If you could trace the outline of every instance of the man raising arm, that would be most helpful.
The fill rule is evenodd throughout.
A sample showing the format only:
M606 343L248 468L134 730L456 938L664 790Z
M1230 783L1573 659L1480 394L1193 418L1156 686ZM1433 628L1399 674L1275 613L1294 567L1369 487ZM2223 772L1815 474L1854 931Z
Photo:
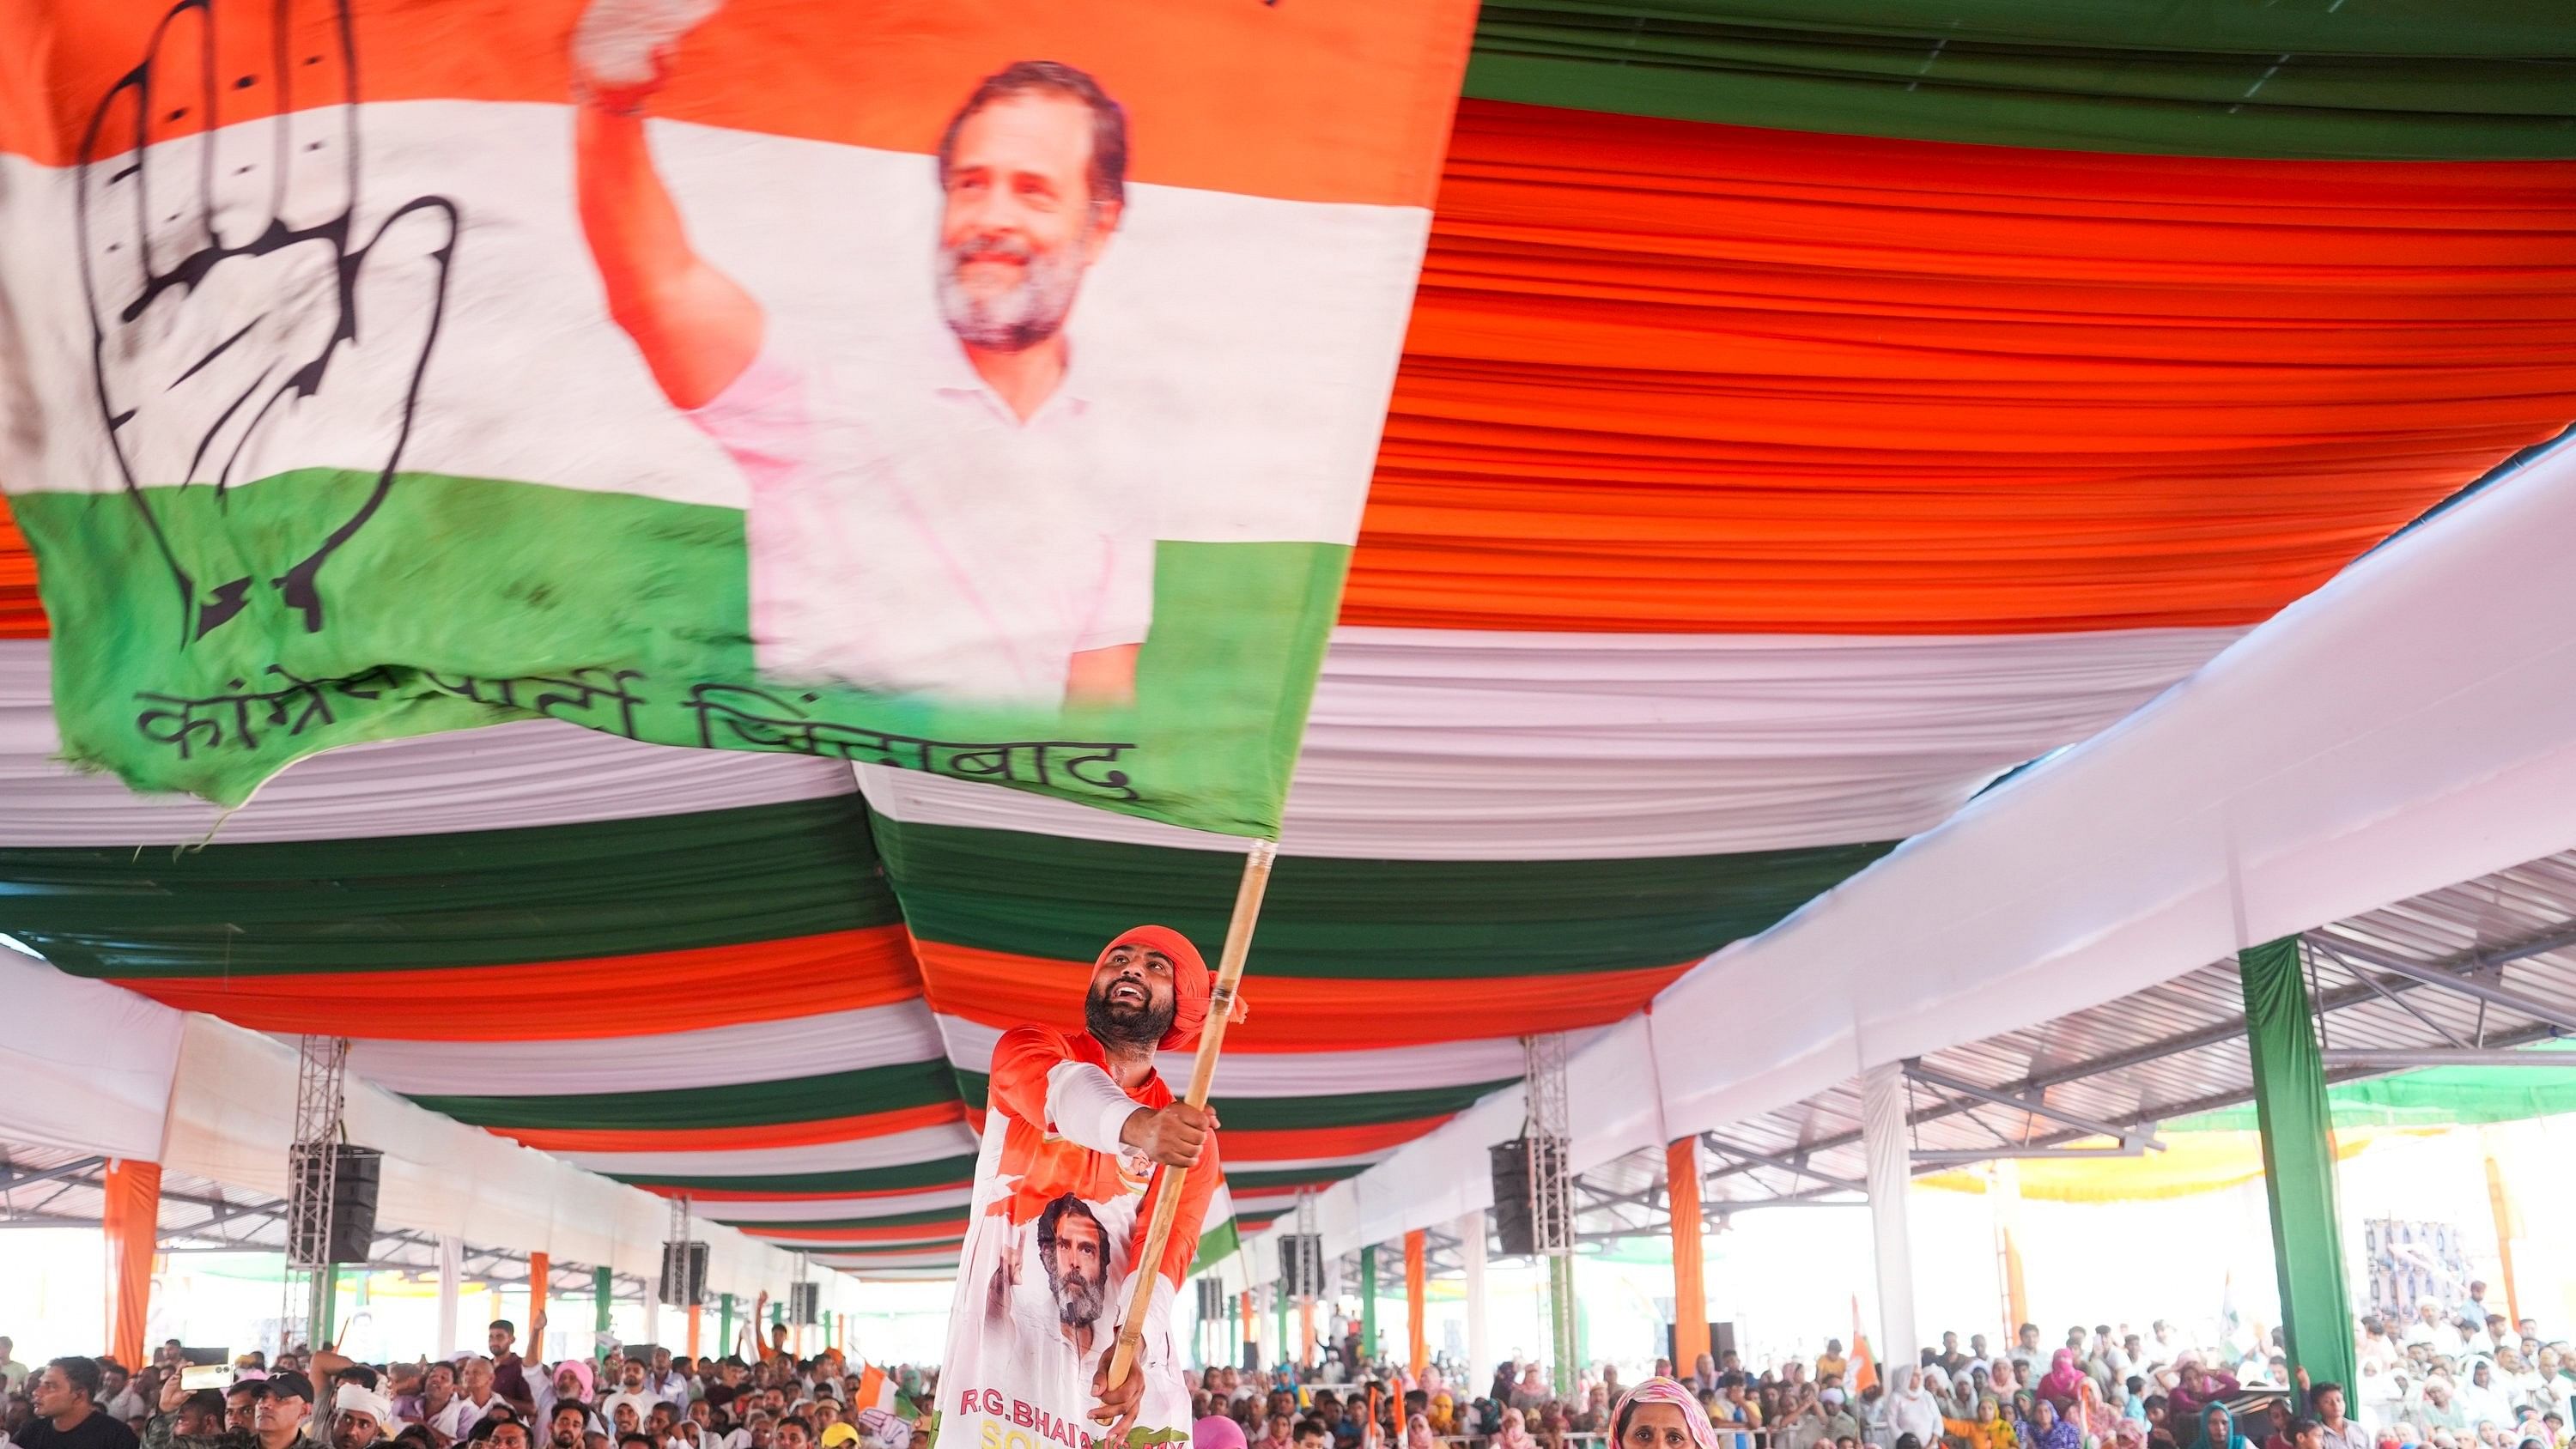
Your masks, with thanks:
M765 319L756 299L692 250L675 202L653 166L643 115L644 104L667 80L668 50L714 6L638 4L633 0L603 0L586 12L575 34L574 56L579 94L575 141L577 207L583 231L607 294L609 315L635 342L658 385L674 406L694 410L715 398L750 366L761 345Z

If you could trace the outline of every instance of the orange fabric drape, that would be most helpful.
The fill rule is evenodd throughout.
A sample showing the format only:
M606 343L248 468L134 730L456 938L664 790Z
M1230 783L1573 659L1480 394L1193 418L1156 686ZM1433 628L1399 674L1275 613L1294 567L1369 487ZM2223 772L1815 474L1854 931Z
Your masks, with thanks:
M1712 1352L1706 1308L1700 1171L1695 1138L1684 1138L1666 1145L1667 1191L1675 1293L1674 1371L1681 1376L1694 1372L1698 1356Z
M725 1150L818 1145L885 1135L964 1120L964 1105L949 1101L880 1112L802 1122L690 1129L552 1129L491 1127L486 1129L535 1149L554 1152L599 1152Z
M1301 1297L1299 1301L1300 1343L1300 1365L1312 1365L1317 1362L1316 1349L1315 1306L1311 1297Z
M2576 419L2576 163L2371 163L2121 156L1772 131L1467 101L1458 112L1427 257L1341 617L1348 624L1516 629L1987 634L2259 621L2500 459Z
M1261 1130L1226 1130L1223 1135L1225 1158L1230 1165L1247 1167L1267 1162L1361 1155L1397 1146L1421 1136L1447 1121L1450 1114L1391 1122L1344 1126Z
M1410 1375L1418 1384L1430 1363L1427 1338L1427 1232L1421 1229L1407 1231L1404 1239L1406 1292L1408 1308L1408 1363Z
M180 1009L202 1011L259 1031L340 1033L362 1020L370 1037L412 1040L551 1040L653 1034L670 1030L670 1001L689 1000L692 1025L712 1026L787 1019L916 999L921 989L904 929L899 926L882 926L741 945L494 966L217 977L118 977L117 983ZM510 1001L508 1012L458 1012L447 1003L488 998ZM794 982L794 990L744 990L745 981Z
M36 567L28 546L8 510L5 499L0 499L0 638L43 638L49 635L48 622L38 597Z
M1411 1046L1524 1031L1531 1020L1544 1020L1561 1029L1610 1024L1637 1009L1694 962L1662 967L1548 975L1457 979L1366 979L1264 977L1247 1021L1228 1030L1226 1049L1249 1052L1312 1051L1316 1041L1330 1040L1340 1049ZM1080 1030L1081 993L1066 988L1068 963L934 941L914 942L932 1008L1004 1030L1027 1022Z
M549 1309L551 1262L549 1252L531 1251L528 1257L529 1268L528 1283L529 1301L524 1329L528 1337L519 1350L524 1361L542 1362L548 1359L544 1346L538 1339L537 1319Z
M1142 126L1130 180L1316 201L1420 205L1465 50L1467 8L1455 0L1399 5L1177 6L1140 32L1102 24L1082 7L1035 7L994 21L979 7L924 5L894 12L830 5L741 6L699 29L656 112L698 124L928 154L968 90L1007 56L1055 56L1092 69ZM367 101L484 101L561 105L565 100L565 44L583 0L517 0L468 12L382 0L345 6ZM73 159L99 95L151 53L155 26L170 9L161 3L88 3L34 12L11 6L0 77L0 147L57 166ZM214 30L208 73L245 78L221 91L222 119L231 123L274 114L278 95L331 97L330 72L288 88L254 83L290 43L265 22L271 7L250 6ZM1351 56L1401 57L1404 69L1376 86L1347 85ZM171 134L188 134L200 124L182 111L169 116ZM132 144L110 132L110 155ZM1298 115L1299 125L1268 124L1280 115ZM330 41L295 40L329 54ZM1334 104L1311 104L1328 87Z
M702 1305L692 1304L687 1309L686 1353L692 1360L700 1356L703 1312Z
M102 1218L108 1269L108 1352L129 1367L145 1364L146 1323L157 1240L157 1219L162 1169L156 1162L114 1159L104 1173Z

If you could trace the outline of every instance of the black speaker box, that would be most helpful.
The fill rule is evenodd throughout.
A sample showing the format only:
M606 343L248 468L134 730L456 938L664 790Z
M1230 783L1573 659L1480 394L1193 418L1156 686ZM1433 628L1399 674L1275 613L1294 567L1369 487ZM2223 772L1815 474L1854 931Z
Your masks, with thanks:
M681 1307L701 1307L707 1302L705 1289L709 1258L709 1245L699 1241L667 1242L663 1245L658 1288L660 1302Z
M1529 1176L1529 1145L1526 1139L1516 1139L1490 1147L1494 1224L1502 1256L1530 1256L1536 1251Z
M335 1264L365 1264L371 1260L381 1171L381 1153L377 1150L343 1143L335 1146L333 1170L334 1176L328 1220L326 1261Z

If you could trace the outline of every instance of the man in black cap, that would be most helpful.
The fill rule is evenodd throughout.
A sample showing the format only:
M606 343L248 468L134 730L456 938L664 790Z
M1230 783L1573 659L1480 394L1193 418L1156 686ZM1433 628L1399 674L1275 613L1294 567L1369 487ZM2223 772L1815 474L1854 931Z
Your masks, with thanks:
M254 1428L262 1449L296 1449L303 1441L305 1429L313 1411L314 1391L310 1380L300 1371L288 1370L272 1374L260 1383L261 1393L256 1405Z

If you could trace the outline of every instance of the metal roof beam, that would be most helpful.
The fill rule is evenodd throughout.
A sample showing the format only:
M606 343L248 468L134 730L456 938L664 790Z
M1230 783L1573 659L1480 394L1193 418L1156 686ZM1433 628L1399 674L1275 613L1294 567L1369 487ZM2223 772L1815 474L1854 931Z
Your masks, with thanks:
M2461 974L2443 966L2412 962L2370 946L2334 936L2322 935L2319 944L2334 954L2349 957L2395 974L2417 984L2463 995L2562 1029L2576 1033L2576 1010L2544 1001ZM2485 956L2469 957L2468 971L2494 970L2506 961L2556 947L2543 947L2489 959Z
M1712 1133L1701 1133L1701 1140L1712 1150L1746 1164L1773 1167L1844 1191L1865 1192L1865 1185L1855 1180L1833 1176L1807 1166L1807 1152L1803 1150L1794 1156L1781 1157L1744 1148L1718 1138ZM1709 1174L1710 1178L1725 1176L1744 1169L1740 1168Z
M2152 1128L2123 1128L2052 1106L2044 1098L1981 1086L1924 1066L1919 1058L1904 1063L1905 1076L1917 1082L2000 1106L2010 1107L2130 1144L2161 1149L2161 1144L2152 1140Z
M2424 1049L2324 1049L2320 1055L2326 1068L2353 1068L2376 1072L2446 1067L2513 1068L2538 1068L2576 1071L2576 1054L2504 1049L2448 1048Z
M2148 1149L2143 1142L2116 1147L2029 1146L2000 1149L1915 1150L1910 1159L1918 1165L1943 1166L1961 1166L2001 1159L2057 1159L2142 1157ZM2086 1132L2082 1136L2090 1137L2102 1134Z
M1995 1090L2017 1094L2105 1075L2245 1039L2246 1022L2240 1013L2220 1022L2101 1056L2030 1074ZM2514 961L2576 946L2576 922L2517 943L2449 958L2440 965L2473 970L2493 969ZM2321 1016L2380 999L2388 992L2419 989L2411 978L2382 987L2375 983L2339 988L2321 993L2315 1004ZM2206 1105L2168 1104L2160 1109L2163 1116L2175 1117L2240 1103L2250 1097L2249 1091L2236 1091L2207 1099ZM1950 1100L1909 1113L1910 1127L1969 1111L1971 1103ZM1820 1138L1801 1147L1803 1152L1818 1153L1855 1145L1862 1139L1856 1130ZM2308 934L2331 951L2346 951L2354 944L2346 938L2322 931ZM1710 1181L1748 1171L1740 1162L1711 1171Z
M52 1168L20 1173L12 1170L9 1176L0 1179L0 1193L6 1193L23 1187L75 1177L105 1165L106 1159L102 1156L90 1156Z

